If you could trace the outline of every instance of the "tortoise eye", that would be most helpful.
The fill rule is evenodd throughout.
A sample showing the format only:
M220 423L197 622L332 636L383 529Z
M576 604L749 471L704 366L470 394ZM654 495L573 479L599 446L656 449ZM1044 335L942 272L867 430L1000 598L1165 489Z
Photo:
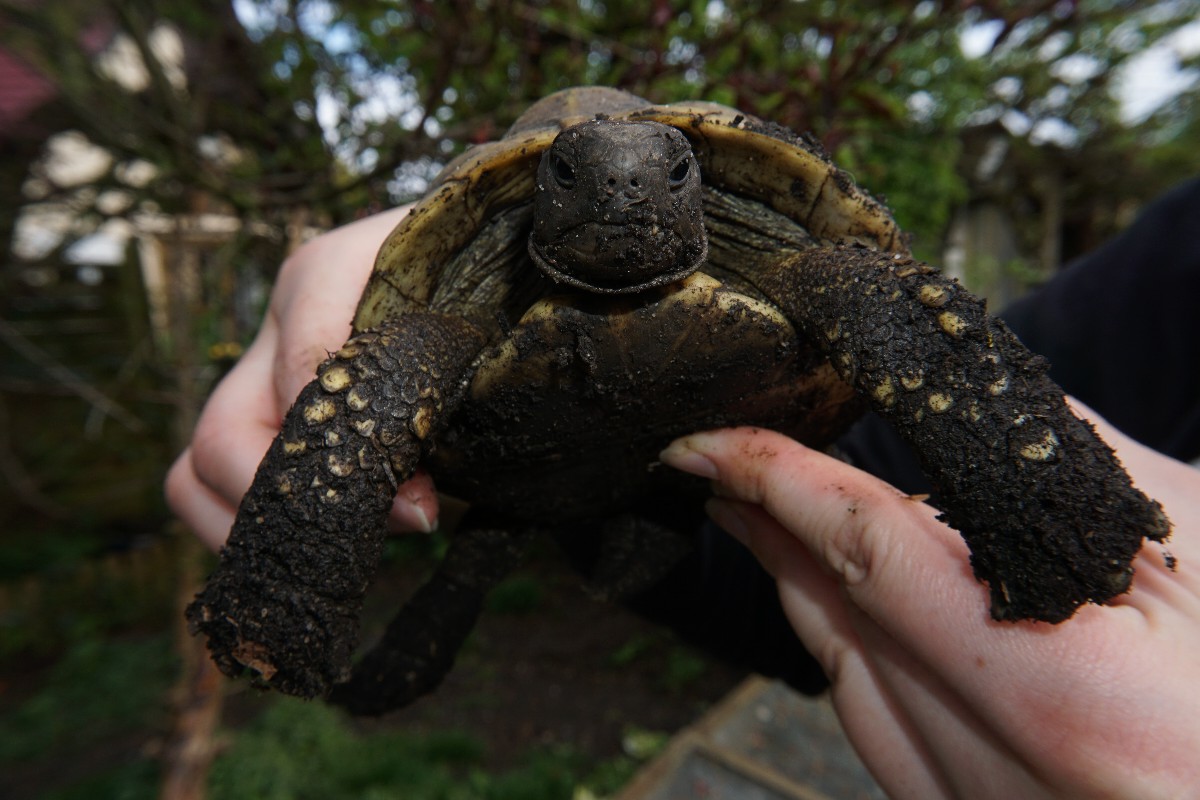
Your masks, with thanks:
M680 189L686 181L690 172L691 161L691 157L687 156L677 163L672 169L668 177L671 189Z
M576 179L574 169L568 161L558 154L552 155L552 170L557 183L563 188L569 189L574 187Z

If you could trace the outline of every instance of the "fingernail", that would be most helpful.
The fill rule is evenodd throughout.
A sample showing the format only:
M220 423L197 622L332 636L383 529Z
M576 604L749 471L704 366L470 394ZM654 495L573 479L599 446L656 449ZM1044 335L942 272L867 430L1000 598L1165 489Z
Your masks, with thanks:
M429 534L437 530L439 521L436 516L431 521L425 510L417 503L402 495L396 499L390 519L389 524L390 529L397 533L418 532Z
M685 438L674 441L660 453L659 458L662 463L684 472L712 480L718 480L719 474L716 464L711 460L688 446L688 440Z
M705 502L705 512L720 528L743 544L748 546L748 527L741 515L735 503L718 497L712 497Z
M425 534L433 533L437 528L437 520L431 522L425 512L419 505L413 504L411 507L413 514L414 521L418 530Z

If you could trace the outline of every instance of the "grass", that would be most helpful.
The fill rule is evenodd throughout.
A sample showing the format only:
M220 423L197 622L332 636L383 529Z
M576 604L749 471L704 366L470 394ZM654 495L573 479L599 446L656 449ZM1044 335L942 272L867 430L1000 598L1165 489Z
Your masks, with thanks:
M142 547L84 558L82 554L91 546L78 543L78 552L64 545L57 557L49 558L52 546L38 551L49 559L46 569L11 581L0 581L0 664L31 657L42 657L70 651L80 642L98 642L104 637L132 629L170 629L175 611L178 574L177 541L164 537ZM10 549L0 548L0 570L14 565Z
M607 664L613 668L625 668L645 659L661 659L662 671L659 678L659 686L667 692L683 692L707 672L709 661L695 649L678 642L672 634L661 631L651 634L631 637L607 657Z
M13 684L0 677L0 769L5 797L71 800L96 797L129 800L158 797L161 768L156 757L169 723L169 697L178 669L170 630L175 611L175 553L168 545L106 556L64 556L62 567L8 584L0 620L0 662L9 675L26 675ZM617 758L601 760L568 746L540 747L501 771L491 769L482 739L455 731L416 734L361 725L330 706L273 696L258 707L266 709L250 722L220 732L222 749L210 773L209 796L214 799L407 798L414 800L528 800L605 797L615 792L659 744L639 731L625 738L641 743ZM701 668L667 636L633 636L608 662L619 670L647 658L666 666L661 679L664 689L685 685ZM545 612L551 590L544 578L532 571L519 571L502 582L489 597L487 613L522 616ZM396 537L388 558L423 568L435 562L445 547L445 537Z
M526 615L537 611L542 605L545 593L542 581L537 576L526 574L514 574L504 580L489 593L486 602L487 610L494 613L513 615Z
M46 672L40 684L28 697L3 711L4 725L0 726L0 774L38 776L49 785L34 787L10 784L15 796L35 796L43 800L71 800L89 798L139 800L157 797L159 765L141 749L160 735L166 723L166 698L177 669L169 635L112 637L86 636L72 644Z
M347 715L324 704L274 696L257 718L239 730L223 732L229 743L215 761L208 780L211 800L369 800L400 797L415 800L542 800L611 794L629 778L638 763L625 757L600 763L566 746L533 751L512 769L497 773L486 770L484 743L467 733L446 731L421 735L385 730L363 732ZM43 800L80 800L99 797L116 800L148 800L158 795L159 765L142 747L162 734L166 720L165 699L176 672L168 635L137 638L86 638L75 643L46 674L39 688L13 709L5 709L5 723L0 729L0 774L19 765L51 774L58 784L36 794ZM112 742L128 741L114 750ZM103 758L94 753L113 751Z
M6 723L0 730L0 765L54 758L58 759L114 737L140 730L155 729L165 718L165 698L176 669L168 635L125 640L117 639L86 638L74 644L49 671L40 687L6 716Z
M572 797L581 786L600 796L616 789L631 775L633 765L623 758L597 765L567 747L534 752L514 768L495 775L484 770L485 747L468 733L444 732L418 736L400 732L359 733L341 712L320 704L279 698L253 724L235 735L231 748L214 763L209 786L211 800L316 800L404 798L411 800L555 800Z
M674 646L667 655L666 668L661 678L661 684L668 692L681 692L704 675L708 668L708 663L705 658L691 648L684 646Z

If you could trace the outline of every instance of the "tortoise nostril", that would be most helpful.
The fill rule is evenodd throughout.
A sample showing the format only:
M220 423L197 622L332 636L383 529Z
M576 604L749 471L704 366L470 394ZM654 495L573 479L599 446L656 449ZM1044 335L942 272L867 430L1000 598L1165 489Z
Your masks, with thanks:
M627 191L632 192L638 192L641 188L641 183L637 177L630 177L627 182ZM623 181L614 176L609 176L605 182L610 191L616 189Z

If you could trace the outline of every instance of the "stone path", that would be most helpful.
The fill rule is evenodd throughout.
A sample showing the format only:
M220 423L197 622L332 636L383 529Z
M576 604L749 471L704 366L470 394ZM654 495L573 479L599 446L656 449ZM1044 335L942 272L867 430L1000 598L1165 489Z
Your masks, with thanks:
M811 698L795 693L780 682L752 676L702 718L675 736L664 752L643 768L615 800L857 800L887 800L849 744L827 698Z

